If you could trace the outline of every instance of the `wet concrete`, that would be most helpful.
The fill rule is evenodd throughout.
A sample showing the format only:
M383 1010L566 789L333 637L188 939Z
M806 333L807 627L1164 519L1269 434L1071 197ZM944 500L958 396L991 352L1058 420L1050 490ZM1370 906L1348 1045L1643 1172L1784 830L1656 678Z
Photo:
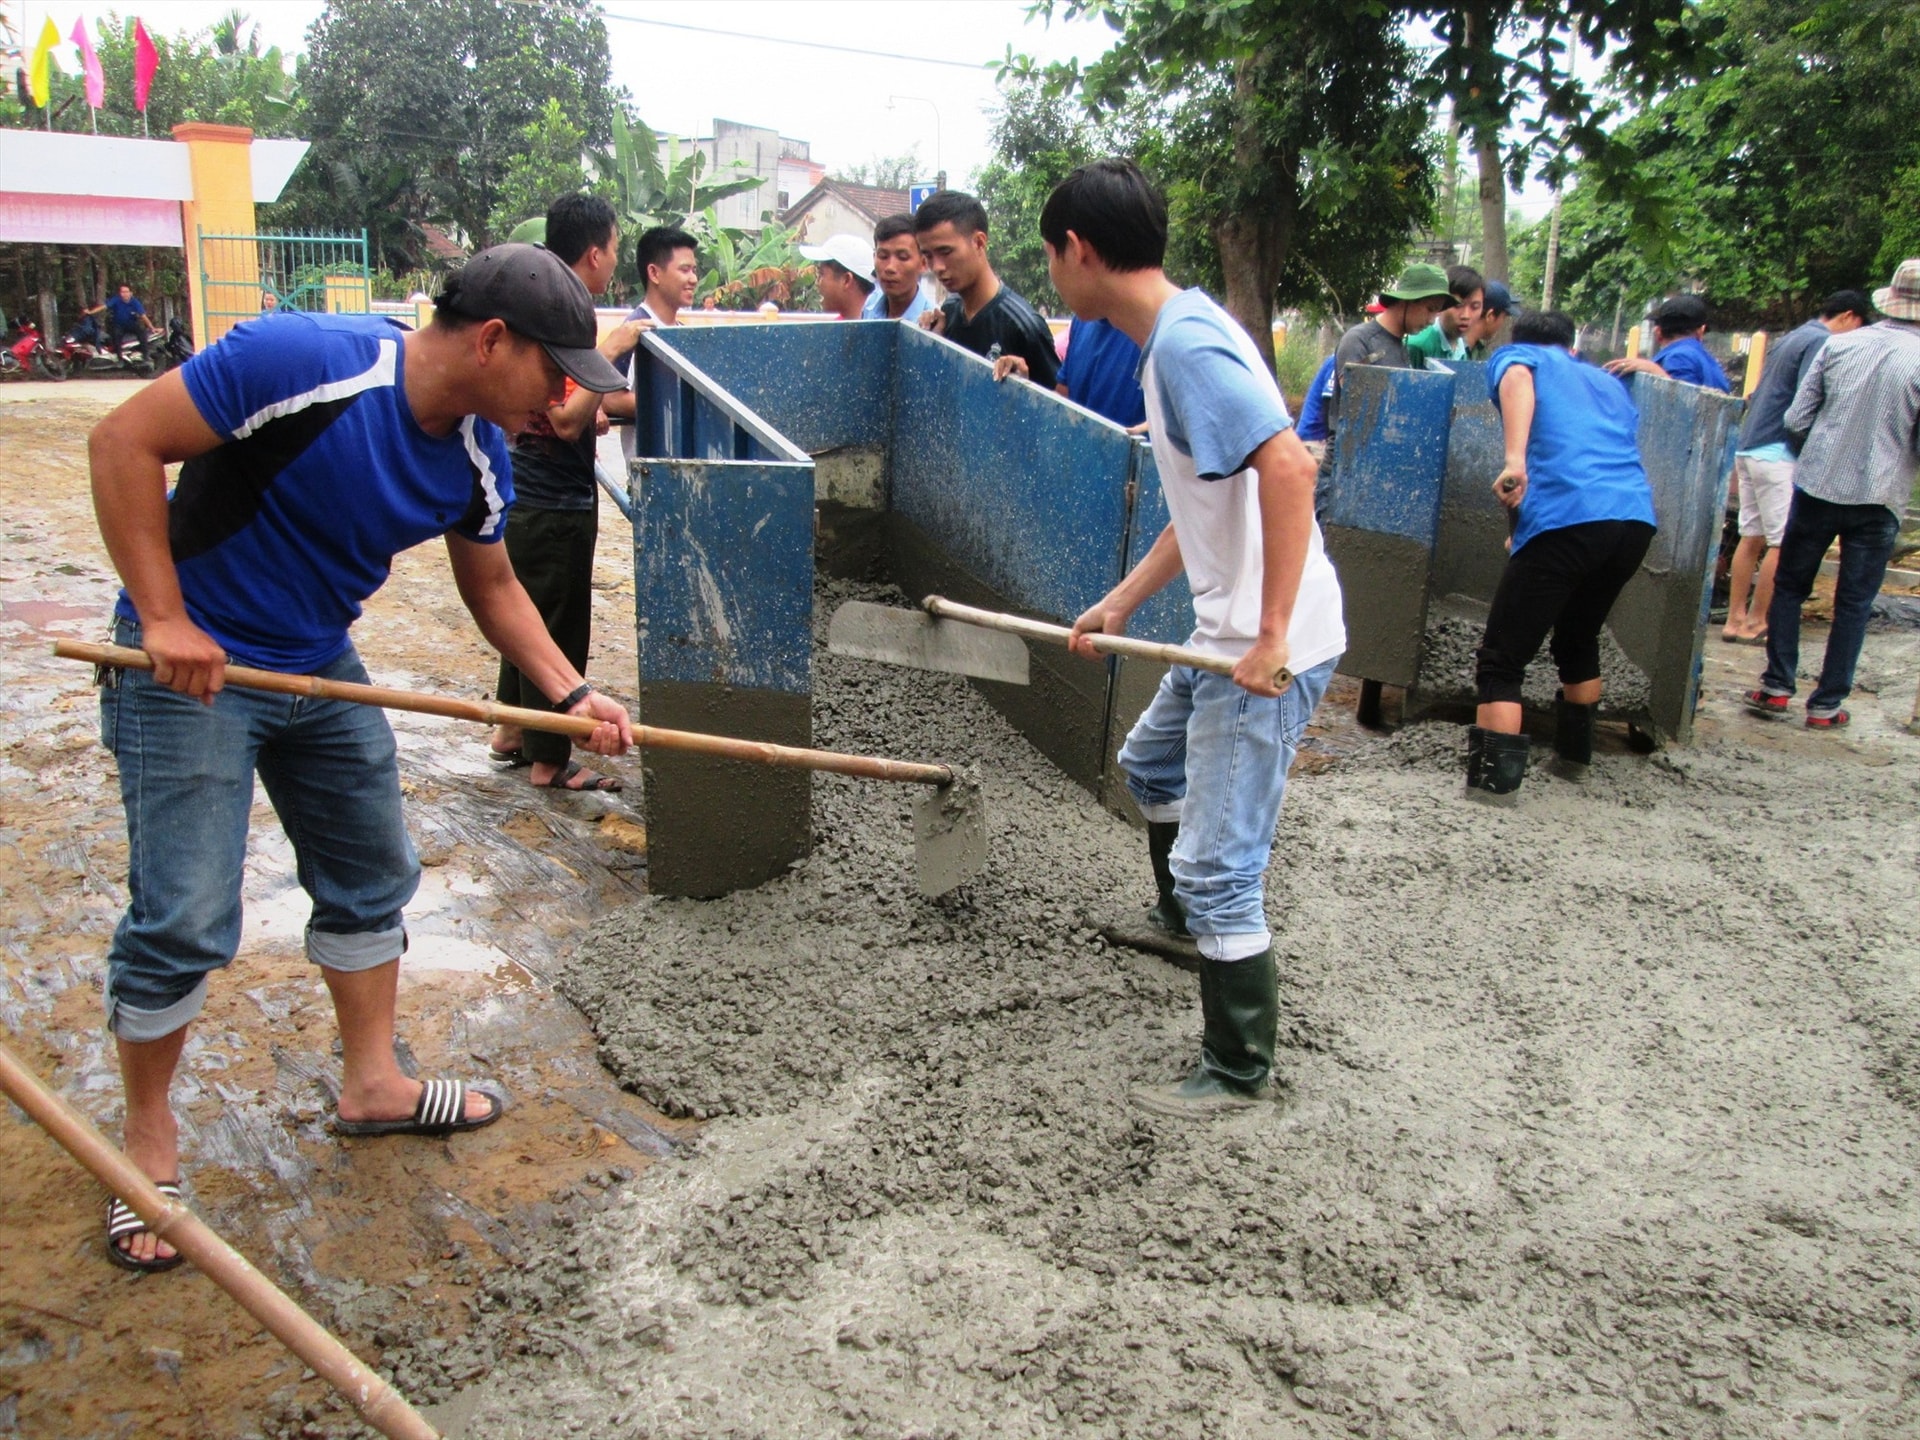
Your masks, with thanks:
M1427 583L1431 552L1423 541L1385 533L1329 525L1324 542L1339 574L1348 647L1340 665L1343 673L1404 687L1416 682L1420 660L1420 638L1426 627L1428 603Z
M1755 658L1718 653L1698 745L1646 759L1606 750L1584 788L1536 773L1513 812L1462 804L1458 729L1416 724L1387 739L1343 735L1344 754L1292 785L1267 885L1282 979L1282 1101L1212 1125L1178 1126L1130 1108L1127 1087L1180 1074L1198 1042L1192 978L1101 942L1097 918L1152 898L1143 845L961 682L816 655L816 734L842 748L929 749L982 769L993 849L980 880L940 903L914 894L902 797L825 777L816 784L816 853L780 881L708 904L652 900L607 919L566 965L564 985L594 1018L606 1062L661 1108L718 1117L693 1147L556 1236L545 1263L502 1277L496 1306L555 1317L541 1351L510 1360L459 1399L463 1435L517 1437L1593 1435L1610 1437L1909 1434L1920 1265L1913 876L1920 867L1920 742L1900 730L1920 651L1911 635L1874 635L1852 733L1833 737L1743 717L1732 703Z

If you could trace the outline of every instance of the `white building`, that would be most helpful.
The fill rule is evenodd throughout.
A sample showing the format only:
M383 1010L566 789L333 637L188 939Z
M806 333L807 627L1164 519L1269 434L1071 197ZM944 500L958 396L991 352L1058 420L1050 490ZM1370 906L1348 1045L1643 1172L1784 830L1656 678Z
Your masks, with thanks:
M670 145L682 156L695 149L705 157L702 179L730 178L742 172L758 177L762 182L759 188L724 198L713 205L719 224L730 228L759 229L767 213L777 214L824 178L825 167L810 160L810 143L786 137L769 128L716 118L710 137L660 138L662 164L668 164ZM739 161L741 172L731 169Z

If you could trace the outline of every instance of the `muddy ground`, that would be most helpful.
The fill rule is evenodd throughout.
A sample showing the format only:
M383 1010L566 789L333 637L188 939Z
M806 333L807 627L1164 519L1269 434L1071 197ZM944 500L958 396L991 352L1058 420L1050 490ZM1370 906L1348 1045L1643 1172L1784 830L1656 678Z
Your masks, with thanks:
M1128 1087L1177 1077L1198 1043L1192 978L1100 940L1096 927L1147 898L1139 838L1055 773L960 682L819 657L817 743L972 764L992 806L990 866L964 893L929 903L912 886L910 795L832 778L815 781L816 854L782 881L717 903L647 900L584 801L549 806L467 766L437 732L401 727L422 848L454 822L441 927L499 960L409 986L407 1037L425 1066L450 1055L524 1093L551 1087L554 1107L447 1146L340 1145L317 1127L328 1026L285 930L259 933L197 1058L201 1124L188 1160L201 1206L459 1436L1903 1436L1920 1434L1916 1157L1920 740L1904 731L1920 663L1911 631L1871 635L1851 733L1823 736L1738 713L1758 652L1711 643L1698 744L1643 760L1610 729L1589 787L1538 774L1510 813L1458 801L1459 730L1435 724L1368 738L1330 704L1290 793L1268 891L1283 975L1282 1099L1197 1129L1132 1110ZM358 1433L197 1277L124 1278L99 1261L91 1191L35 1133L14 1127L0 1159L0 1385L19 1434ZM110 1123L90 987L123 856L85 691L31 655L53 618L8 643L7 777L39 810L6 813L0 903L8 1019L67 1092ZM480 693L486 667L432 555L410 558L360 634L378 675ZM7 470L21 554L0 548L0 601L103 587L82 501ZM250 883L270 920L290 883L267 825ZM587 1012L623 1097L596 1074L557 985ZM284 1145L216 1147L236 1108ZM602 576L618 586L627 559L608 527ZM51 444L47 412L0 442ZM499 1017L486 1044L468 1044L473 1013ZM331 1227L332 1245L287 1245L306 1226ZM435 1212L458 1194L468 1226Z

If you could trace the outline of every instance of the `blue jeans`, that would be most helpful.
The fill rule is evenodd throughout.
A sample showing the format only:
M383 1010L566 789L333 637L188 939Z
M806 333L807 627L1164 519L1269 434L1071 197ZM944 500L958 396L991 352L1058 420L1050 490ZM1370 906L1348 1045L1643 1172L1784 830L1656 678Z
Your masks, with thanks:
M1899 516L1880 504L1836 504L1794 489L1784 536L1780 545L1773 596L1768 612L1767 665L1760 685L1768 694L1792 696L1796 691L1801 610L1814 585L1822 559L1835 539L1841 544L1833 608L1833 617L1819 681L1806 706L1809 715L1828 716L1839 710L1850 693L1873 602L1880 589L1899 530Z
M1263 883L1290 767L1301 736L1330 682L1337 662L1329 660L1305 672L1278 698L1257 697L1225 677L1179 665L1171 668L1117 757L1133 799L1150 822L1177 821L1181 827L1170 858L1176 893L1203 954L1214 960L1242 959L1266 949L1271 940L1265 916Z
M207 974L230 963L240 939L242 884L254 775L258 773L295 852L298 879L314 902L305 941L310 960L341 972L370 969L398 958L406 947L400 912L417 888L420 867L403 822L395 743L384 715L374 707L228 687L209 706L157 684L146 671L120 671L101 690L102 739L118 761L129 840L129 905L110 944L105 1000L109 1030L133 1042L158 1039L189 1023L204 1004ZM365 683L367 674L353 649L316 673L326 678ZM139 647L139 626L120 618L115 625L115 643Z

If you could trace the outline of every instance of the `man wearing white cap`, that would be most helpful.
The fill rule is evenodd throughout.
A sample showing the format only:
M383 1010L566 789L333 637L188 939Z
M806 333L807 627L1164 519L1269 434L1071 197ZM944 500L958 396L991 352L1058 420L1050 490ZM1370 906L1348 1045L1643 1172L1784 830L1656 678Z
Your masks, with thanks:
M1767 666L1759 686L1745 695L1748 708L1768 717L1786 714L1797 684L1800 617L1824 555L1837 537L1840 548L1831 627L1819 680L1806 705L1805 725L1814 730L1838 730L1850 722L1843 703L1849 696L1873 600L1879 591L1920 463L1920 257L1901 262L1890 286L1874 292L1873 305L1885 319L1831 339L1820 348L1781 423L1797 451L1792 494L1767 621Z
M816 284L826 310L842 319L859 319L875 283L872 244L857 236L839 233L817 246L803 245L798 247L801 255L816 265Z

